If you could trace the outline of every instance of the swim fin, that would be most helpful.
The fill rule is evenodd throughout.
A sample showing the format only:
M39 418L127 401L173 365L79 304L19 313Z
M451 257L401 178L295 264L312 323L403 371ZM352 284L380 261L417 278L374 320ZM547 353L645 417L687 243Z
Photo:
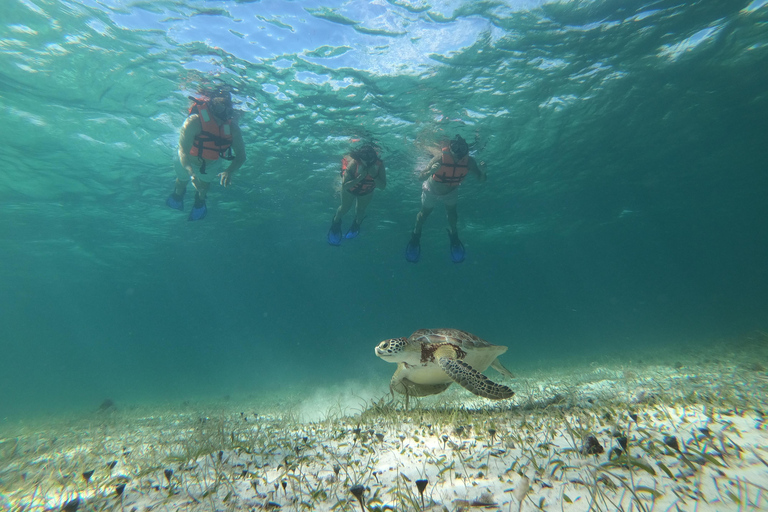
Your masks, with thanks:
M182 212L184 208L183 201L183 195L177 195L174 191L166 200L166 205L172 209L176 209Z
M192 221L201 220L205 217L207 213L207 209L205 201L201 199L197 193L195 196L195 202L193 207L188 217L188 221Z
M341 242L342 235L341 230L341 218L338 222L333 221L331 226L328 232L327 237L328 243L335 246L339 246Z
M414 263L418 262L420 257L420 234L412 233L411 238L406 247L406 251L405 253L407 261Z
M352 223L350 227L345 236L346 239L350 239L354 238L358 236L360 227L360 222L359 224L355 218Z
M465 249L462 243L459 239L457 233L452 233L449 229L448 233L450 241L450 249L452 261L455 263L459 263L464 261L465 257Z

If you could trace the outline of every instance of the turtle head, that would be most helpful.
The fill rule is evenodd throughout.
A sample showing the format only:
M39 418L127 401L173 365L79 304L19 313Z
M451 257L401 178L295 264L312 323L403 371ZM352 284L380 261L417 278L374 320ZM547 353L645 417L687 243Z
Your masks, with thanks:
M395 338L382 341L375 348L375 354L381 358L388 362L400 362L406 359L405 352L408 345L408 340L405 338Z

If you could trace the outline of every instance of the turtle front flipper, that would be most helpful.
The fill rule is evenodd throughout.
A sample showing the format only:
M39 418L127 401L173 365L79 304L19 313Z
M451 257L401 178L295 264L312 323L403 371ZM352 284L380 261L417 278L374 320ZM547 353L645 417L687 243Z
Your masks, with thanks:
M515 394L509 387L495 383L463 361L444 357L440 357L438 362L445 373L452 378L455 382L476 395L491 399L504 399L509 398Z

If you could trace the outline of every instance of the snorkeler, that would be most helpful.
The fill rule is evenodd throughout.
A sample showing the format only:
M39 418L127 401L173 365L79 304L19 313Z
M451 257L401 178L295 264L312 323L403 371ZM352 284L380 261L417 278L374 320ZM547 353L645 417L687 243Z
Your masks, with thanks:
M372 199L374 190L377 187L383 190L386 186L386 176L384 164L371 144L367 144L342 157L341 174L342 179L341 194L341 204L337 210L327 236L328 243L332 245L340 245L342 236L341 227L341 219L351 207L356 204L354 219L349 229L344 237L348 239L355 238L359 233L360 225L364 218L365 211Z
M203 219L207 215L206 196L211 183L218 180L223 187L229 186L232 174L241 167L246 159L245 148L241 131L234 116L230 92L220 89L208 93L200 98L189 98L194 101L189 114L180 132L178 151L173 163L176 177L174 192L166 199L166 205L177 210L183 210L183 199L187 185L190 180L196 191L193 207L188 217L189 222ZM224 160L231 162L224 169Z
M465 260L465 249L458 236L457 229L457 209L458 187L470 171L477 176L479 181L484 182L487 178L483 162L478 166L474 158L469 156L469 147L466 141L457 134L455 139L449 142L449 146L442 149L442 154L434 157L423 171L419 174L419 180L427 180L422 183L421 209L417 215L411 238L406 247L406 260L413 263L418 262L420 257L420 238L423 224L437 203L443 203L446 210L448 222L450 227L448 231L452 262L459 263Z

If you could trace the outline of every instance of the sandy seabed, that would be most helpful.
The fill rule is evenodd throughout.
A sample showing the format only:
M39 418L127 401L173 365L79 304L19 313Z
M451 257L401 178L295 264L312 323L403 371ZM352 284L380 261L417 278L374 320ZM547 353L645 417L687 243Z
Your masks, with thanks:
M517 391L513 399L497 402L478 398L455 385L441 395L415 400L406 411L401 397L390 398L385 382L367 386L358 382L277 397L160 406L106 407L98 412L43 421L5 422L0 428L0 511L83 511L398 510L454 511L475 509L510 511L743 511L768 509L768 374L759 359L742 353L728 363L719 358L636 364L604 363L518 373L515 379L494 378Z

